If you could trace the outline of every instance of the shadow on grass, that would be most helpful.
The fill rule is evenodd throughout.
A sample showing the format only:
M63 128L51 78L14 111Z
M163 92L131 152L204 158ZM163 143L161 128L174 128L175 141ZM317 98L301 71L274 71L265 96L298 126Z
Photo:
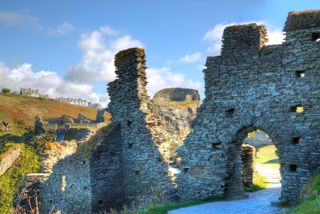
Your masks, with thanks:
M269 160L263 163L264 164L279 164L279 159L277 158L275 159Z

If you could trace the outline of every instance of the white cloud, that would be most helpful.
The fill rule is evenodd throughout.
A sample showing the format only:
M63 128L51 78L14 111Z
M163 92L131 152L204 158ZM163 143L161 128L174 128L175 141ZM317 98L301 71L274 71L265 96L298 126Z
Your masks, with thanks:
M67 22L64 22L59 25L54 27L53 27L49 29L49 35L56 36L62 36L72 32L76 29L75 28L71 23Z
M152 96L158 91L161 89L171 87L177 87L190 88L199 89L201 85L200 82L187 79L182 73L178 73L172 72L170 68L168 67L162 67L160 68L151 68L147 69L147 75L148 83L147 90L148 88L148 93Z
M52 97L65 97L86 98L94 102L98 102L105 105L109 100L107 93L98 94L94 89L95 84L102 81L107 82L114 80L115 77L114 56L118 51L132 47L145 47L141 41L135 39L130 35L126 34L124 35L108 26L104 26L92 32L81 34L78 45L82 53L82 59L75 65L70 67L66 72L64 78L55 72L46 70L34 71L31 64L23 63L13 68L9 68L5 64L0 62L0 88L7 87L17 91L21 88L30 88L39 89L42 94L47 94ZM162 67L160 68L151 68L147 69L148 85L148 93L152 95L157 91L163 88L170 87L184 87L200 89L200 82L187 79L183 73L178 73L174 72L168 67ZM186 57L186 60L192 61L198 58L198 54L192 57Z
M253 23L262 24L266 26L268 34L269 41L268 41L267 45L276 44L281 44L284 38L284 35L281 29L275 27L271 25L265 21L253 21L251 22L247 22L235 23L237 22L231 23L221 23L216 25L210 30L205 34L203 39L209 42L210 42L210 46L207 51L211 54L214 55L220 55L221 48L222 44L222 37L224 29L229 26L234 25L246 24Z
M38 30L41 30L42 28L38 21L38 18L29 14L27 13L29 12L21 11L0 11L0 24L4 25L22 27L22 28L27 27L32 27Z
M61 96L68 97L86 97L92 90L92 86L88 84L79 84L71 83L66 81L55 72L42 70L40 71L34 71L31 64L24 63L13 68L8 68L4 63L0 63L0 88L6 87L16 91L18 91L22 88L31 88L38 89L43 94L47 94L51 97Z
M131 35L124 35L108 26L104 26L92 32L88 33L81 34L79 43L79 47L83 53L83 56L80 62L73 66L68 69L66 73L66 79L73 82L82 83L93 83L97 81L112 81L115 77L114 56L118 51L129 48L134 47L144 47L144 44L138 40L133 39Z
M187 54L179 59L179 62L187 64L187 63L191 63L198 62L202 59L202 54L200 52L196 52L192 54Z

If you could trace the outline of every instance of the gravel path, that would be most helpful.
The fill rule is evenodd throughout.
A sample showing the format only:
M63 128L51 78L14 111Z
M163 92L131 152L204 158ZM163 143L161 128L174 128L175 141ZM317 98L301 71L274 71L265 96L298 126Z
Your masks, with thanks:
M281 188L280 179L280 175L279 170L268 168L261 165L256 165L256 169L259 173L268 178L269 181L268 188L255 192L249 194L249 198L245 199L225 201L207 203L203 204L175 210L169 211L169 214L266 214L283 213L283 210L277 207L271 205L271 202L276 202L280 196Z

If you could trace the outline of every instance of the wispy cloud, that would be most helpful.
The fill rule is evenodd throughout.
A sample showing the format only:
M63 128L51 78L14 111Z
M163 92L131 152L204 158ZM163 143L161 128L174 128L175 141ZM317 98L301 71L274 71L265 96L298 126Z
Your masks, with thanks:
M114 55L120 50L129 48L134 47L144 47L144 44L140 41L136 39L132 38L130 34L120 35L118 31L107 26L106 26L98 28L100 29L87 33L81 34L80 39L78 45L83 55L81 60L77 64L70 67L66 72L66 80L79 83L94 83L98 81L110 81L115 78Z
M0 24L5 25L14 26L18 26L23 27L31 25L35 27L41 27L39 23L38 22L38 18L27 13L28 12L12 11L0 11Z
M198 62L201 61L202 57L202 54L200 52L196 52L191 54L186 54L186 55L180 58L179 59L178 61L185 64Z
M71 23L67 22L64 22L54 27L50 27L49 30L49 35L54 36L62 36L72 32L76 29L75 28Z
M225 28L232 25L236 25L252 23L262 24L266 26L268 33L268 37L269 41L268 41L267 45L274 44L281 44L284 38L284 35L281 28L277 28L273 26L266 21L262 20L263 21L256 21L244 22L236 23L238 22L228 23L222 23L215 25L211 30L207 31L203 38L205 40L209 42L210 44L209 48L207 50L210 54L215 55L219 55L221 50L222 42L222 38L223 32Z

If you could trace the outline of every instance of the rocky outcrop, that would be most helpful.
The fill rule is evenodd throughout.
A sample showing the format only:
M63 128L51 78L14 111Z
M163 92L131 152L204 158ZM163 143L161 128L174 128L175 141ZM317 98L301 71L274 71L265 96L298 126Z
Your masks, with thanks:
M157 102L158 101L175 101L179 102L188 101L199 101L200 99L200 97L198 91L194 89L180 88L165 88L155 93L153 100Z
M260 130L256 130L258 131L255 131L254 135L251 139L251 137L247 137L244 141L245 144L249 144L255 146L253 147L257 147L265 145L269 145L273 144L272 141L268 135L264 132Z
M7 122L3 120L0 119L0 132L3 131L1 132L6 132L10 131L11 127L11 125Z

